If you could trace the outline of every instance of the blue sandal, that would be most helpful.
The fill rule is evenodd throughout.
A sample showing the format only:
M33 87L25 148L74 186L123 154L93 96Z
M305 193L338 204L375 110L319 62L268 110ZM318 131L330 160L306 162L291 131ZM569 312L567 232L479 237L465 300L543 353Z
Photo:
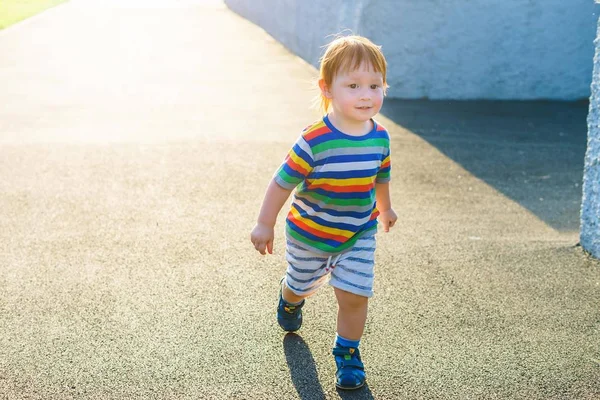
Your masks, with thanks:
M337 368L336 375L336 385L339 389L348 390L353 390L362 387L365 383L366 378L364 370L364 366L361 360L358 348L350 348L337 346L333 348L333 354L335 358Z

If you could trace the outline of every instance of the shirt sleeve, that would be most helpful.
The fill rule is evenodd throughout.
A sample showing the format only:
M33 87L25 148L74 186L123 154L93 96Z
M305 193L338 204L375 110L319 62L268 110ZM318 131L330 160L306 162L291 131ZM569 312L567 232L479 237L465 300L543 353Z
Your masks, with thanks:
M385 149L383 155L383 160L380 167L376 177L376 183L388 183L391 179L391 164L390 151L389 142Z
M314 165L313 155L310 146L302 136L297 141L289 152L282 164L276 172L273 179L282 187L289 190L293 189L299 184L304 181L313 169Z

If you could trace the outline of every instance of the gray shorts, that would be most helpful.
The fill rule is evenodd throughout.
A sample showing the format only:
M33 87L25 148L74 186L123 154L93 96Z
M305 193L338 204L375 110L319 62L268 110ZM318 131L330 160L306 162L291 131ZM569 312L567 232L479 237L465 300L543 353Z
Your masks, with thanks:
M329 284L334 287L360 296L369 297L373 296L374 262L374 254L376 246L375 234L359 238L353 247L335 256L325 256L317 254L288 241L286 251L286 259L288 263L286 275L286 286L298 296L307 296L313 293L323 285L329 276Z

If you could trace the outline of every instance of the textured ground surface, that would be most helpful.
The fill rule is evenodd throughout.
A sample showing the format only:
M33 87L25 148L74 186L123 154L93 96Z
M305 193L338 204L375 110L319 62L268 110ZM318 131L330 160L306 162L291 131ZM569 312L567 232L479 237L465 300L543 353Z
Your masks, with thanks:
M315 71L261 31L217 2L185 1L160 2L74 0L0 33L0 204L0 398L65 399L192 399L449 398L592 399L600 397L600 264L584 255L576 243L585 120L558 132L545 119L563 108L544 114L543 104L498 113L438 110L439 104L391 102L380 121L390 129L394 158L393 196L400 221L391 233L379 235L377 280L362 348L369 378L368 387L349 396L333 388L334 365L329 353L335 329L335 302L332 290L326 288L307 303L305 325L298 335L283 335L274 319L277 283L284 270L282 234L276 238L275 256L259 257L247 239L269 178L302 127L317 116L306 108L314 94L309 87ZM571 119L581 111L564 112Z

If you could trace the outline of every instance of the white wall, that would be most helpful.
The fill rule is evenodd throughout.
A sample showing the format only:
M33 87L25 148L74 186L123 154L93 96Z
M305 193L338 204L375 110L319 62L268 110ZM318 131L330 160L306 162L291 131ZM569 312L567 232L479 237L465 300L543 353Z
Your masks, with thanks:
M316 66L324 44L331 40L326 36L346 28L368 37L382 46L390 65L389 79L391 87L389 97L406 98L456 99L546 99L569 100L589 97L593 63L595 30L598 8L592 0L347 0L224 0L231 9L260 26L296 54Z

